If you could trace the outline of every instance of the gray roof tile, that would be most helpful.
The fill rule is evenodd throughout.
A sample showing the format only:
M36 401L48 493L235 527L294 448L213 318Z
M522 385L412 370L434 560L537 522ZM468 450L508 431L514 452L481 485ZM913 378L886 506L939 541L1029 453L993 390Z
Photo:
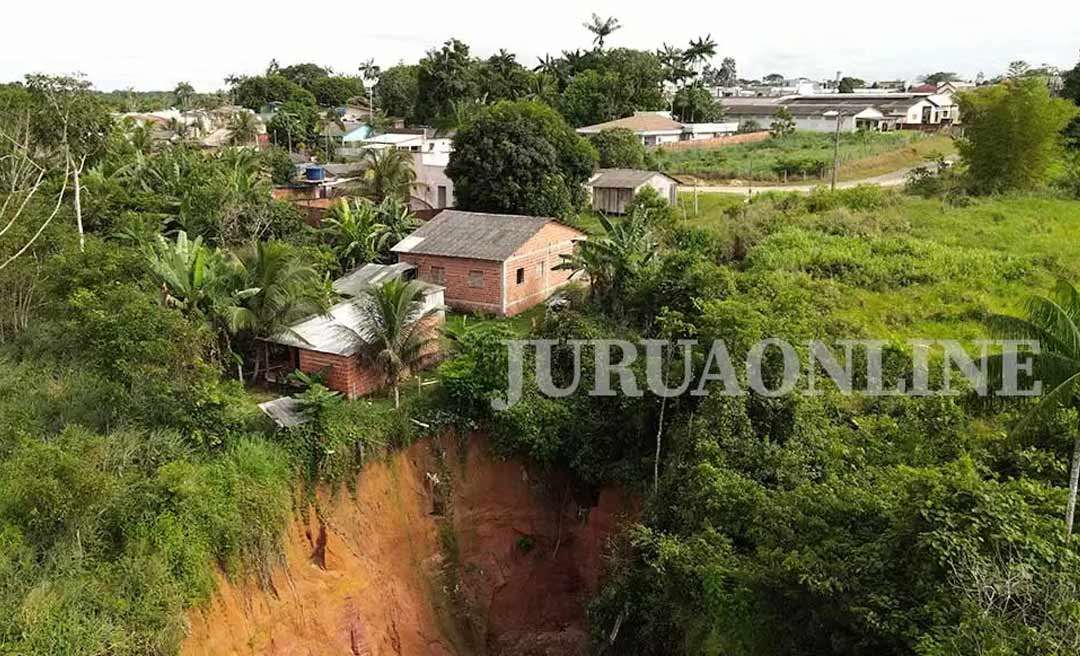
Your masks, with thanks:
M636 188L644 184L656 176L670 177L663 173L655 171L628 169L616 169L600 169L588 185L595 187L616 188Z
M507 259L549 222L554 222L552 218L517 215L469 212L456 210L444 210L393 247L392 252L499 261Z

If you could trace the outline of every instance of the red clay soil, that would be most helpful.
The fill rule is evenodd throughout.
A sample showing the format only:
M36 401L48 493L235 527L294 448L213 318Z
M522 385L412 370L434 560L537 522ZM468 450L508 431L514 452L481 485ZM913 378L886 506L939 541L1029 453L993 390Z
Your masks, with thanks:
M585 603L598 590L605 541L638 505L632 496L617 490L602 490L594 497L579 491L567 474L541 475L518 462L494 460L487 453L486 440L473 437L463 458L455 453L452 439L438 442L447 452L440 466L429 440L367 466L357 479L355 495L320 493L321 521L313 510L291 524L285 539L283 564L274 570L269 587L220 581L218 594L208 608L190 614L190 635L180 649L183 656L242 654L291 655L544 656L585 654L586 648ZM433 516L432 474L452 490L446 517Z

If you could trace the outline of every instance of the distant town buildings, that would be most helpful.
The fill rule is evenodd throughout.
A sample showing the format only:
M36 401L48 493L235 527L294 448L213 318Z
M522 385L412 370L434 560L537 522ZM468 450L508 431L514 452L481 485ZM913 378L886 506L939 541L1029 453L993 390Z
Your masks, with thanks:
M205 148L218 148L234 145L262 146L267 143L266 123L256 114L250 110L239 106L223 106L213 109L200 109L183 111L175 108L149 112L133 112L121 113L116 116L121 120L127 120L150 129L153 140L160 142L176 142L182 140L194 140ZM254 136L250 144L237 143L233 136L233 130L237 117L242 114L248 115Z
M735 133L739 126L738 122L684 124L672 118L669 111L638 111L631 116L577 129L578 133L584 135L595 134L605 130L618 128L629 129L640 137L644 146L657 146L687 140L698 140L709 139Z
M771 98L759 98L731 97L722 99L726 118L741 121L755 121L766 128L782 107L792 114L796 129L827 132L835 130L838 118L841 131L867 130L880 132L904 129L932 130L950 126L960 121L959 110L950 89L935 88L931 90L900 93L869 93L797 95Z

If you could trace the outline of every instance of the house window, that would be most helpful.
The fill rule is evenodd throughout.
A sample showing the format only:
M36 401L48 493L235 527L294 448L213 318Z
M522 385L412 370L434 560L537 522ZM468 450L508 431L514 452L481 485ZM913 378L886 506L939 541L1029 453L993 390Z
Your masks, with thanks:
M431 276L432 282L442 285L445 281L445 271L444 267L438 266L431 266Z
M537 263L536 271L537 269L537 278L542 280L544 278L545 270L545 261L541 261Z
M469 287L474 288L484 288L484 275L483 271L475 270L471 270L469 273Z
M520 285L520 284L524 283L525 277L525 270L523 267L516 270L516 283Z

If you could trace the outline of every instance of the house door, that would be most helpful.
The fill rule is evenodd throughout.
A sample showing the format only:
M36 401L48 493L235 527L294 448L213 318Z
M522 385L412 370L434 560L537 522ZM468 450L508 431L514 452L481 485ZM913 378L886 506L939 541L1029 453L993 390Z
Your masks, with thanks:
M437 189L437 208L443 208L447 207L447 186L440 185Z

